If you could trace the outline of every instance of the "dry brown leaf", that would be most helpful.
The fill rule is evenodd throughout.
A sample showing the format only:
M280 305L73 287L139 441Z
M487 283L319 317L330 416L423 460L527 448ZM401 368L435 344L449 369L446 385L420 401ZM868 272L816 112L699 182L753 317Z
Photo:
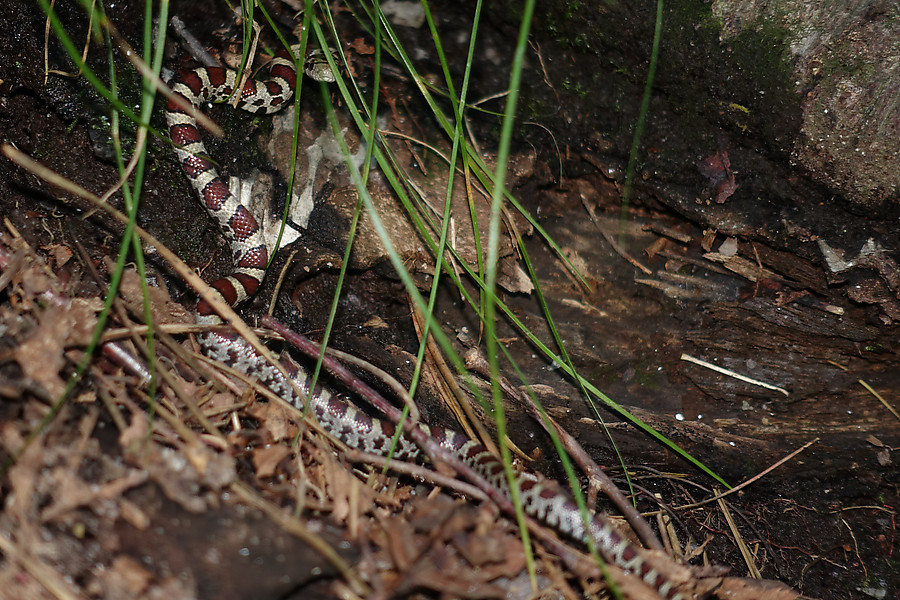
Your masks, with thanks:
M128 600L139 597L146 591L148 586L153 579L153 575L134 559L127 556L117 556L108 569L101 570L99 574L99 580L103 589L103 597L109 600Z
M500 535L499 531L495 530L484 534L470 534L458 533L453 536L453 544L471 565L477 567L482 567L488 564L495 564L503 562L509 549L505 543L504 536Z
M237 401L234 394L227 392L214 392L201 406L204 415L211 418L222 414L228 411L233 411ZM190 384L190 387L198 391L206 387L194 384ZM194 398L200 397L199 393L188 396Z
M172 448L163 447L153 444L139 452L134 454L133 458L146 470L152 480L158 484L165 496L189 512L200 513L206 510L207 506L206 500L198 495L200 488L200 477L189 461L186 461L182 452Z
M209 447L201 444L190 444L183 448L184 454L200 475L200 483L212 489L218 491L230 485L236 479L235 464L233 457L227 454L216 451Z
M73 253L68 246L60 244L52 244L49 246L44 247L44 249L49 251L53 258L54 262L58 268L64 266L73 257Z
M342 467L338 464L329 461L329 463L324 465L324 474L329 490L329 494L333 503L332 516L339 522L345 521L349 516L351 512L350 489L356 480Z
M721 204L734 194L738 186L735 181L735 176L730 167L730 160L726 150L720 149L714 154L707 157L698 163L698 167L700 171L708 180L711 191L715 193L715 202Z
M128 426L119 434L119 445L126 453L135 452L148 440L150 424L147 415L141 412L133 412L131 416L131 420Z
M246 412L260 422L260 429L271 436L266 442L277 442L285 440L293 440L298 430L293 419L294 412L278 403L268 402L258 402L249 406Z
M32 504L37 494L36 490L39 474L43 468L43 444L46 438L39 436L32 441L19 456L8 472L8 481L11 493L5 507L10 516L20 524L19 537L19 542L25 544L33 533L33 540L37 541L36 521L32 517ZM22 451L24 439L10 422L2 426L2 440L4 445L11 453Z
M795 600L799 597L797 593L784 584L776 581L731 577L721 578L721 583L715 590L714 598L719 598L731 600Z
M35 306L30 302L47 291L55 288L57 281L49 275L37 268L20 270L19 277L14 278L15 282L20 285L24 293L23 299L25 303L23 308L30 311Z
M72 511L83 506L90 506L96 510L100 502L116 502L125 491L140 485L146 481L147 477L145 472L138 470L132 470L122 477L105 483L101 485L89 484L82 479L75 476L68 465L64 465L53 470L53 502L42 511L41 518L42 522L57 521Z
M659 253L669 249L671 245L668 239L663 237L658 237L648 246L644 248L644 252L649 258L653 258Z
M145 531L150 526L151 522L150 516L137 504L124 497L120 499L120 514L122 519L131 526L140 531Z
M72 323L65 317L63 310L49 309L40 316L40 322L37 328L31 332L27 340L14 349L13 353L26 378L30 379L43 388L51 398L58 398L65 389L65 384L59 374L65 363L63 354L64 342L70 332Z
M328 490L328 496L332 499L333 505L332 516L340 522L350 518L355 518L359 515L367 513L373 508L375 495L373 490L361 482L339 462L330 456L322 456L322 474Z
M534 284L527 272L521 266L515 258L511 257L504 257L500 262L500 272L497 281L497 283L509 292L516 293L531 294L534 289Z
M257 477L262 478L268 478L274 475L280 463L286 458L292 454L292 450L288 446L281 444L273 444L252 450L252 458L255 468Z
M177 323L190 324L194 322L194 317L181 305L172 301L166 287L159 281L156 286L148 286L148 294L151 311L154 321L158 323ZM143 314L144 300L140 277L133 269L126 269L123 274L119 289L119 293L129 310L136 314Z

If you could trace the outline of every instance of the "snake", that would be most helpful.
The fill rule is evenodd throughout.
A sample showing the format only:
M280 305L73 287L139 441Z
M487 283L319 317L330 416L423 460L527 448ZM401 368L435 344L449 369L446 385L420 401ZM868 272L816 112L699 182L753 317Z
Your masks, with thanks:
M195 119L186 106L198 107L207 102L221 102L237 96L239 108L252 112L272 113L284 107L292 97L298 76L291 48L278 51L269 62L266 78L248 80L236 94L237 72L227 67L203 67L180 70L171 83L173 95L166 104L168 131L177 159L201 202L227 238L234 256L234 270L228 275L209 284L229 305L236 306L251 296L260 288L270 256L255 217L238 201L208 155ZM311 377L304 369L295 369L290 375L266 361L242 337L212 329L197 337L205 354L253 378L299 409L311 411L325 430L351 448L384 456L393 448L393 459L420 460L422 452L417 444L403 435L394 447L395 424L371 416L325 385L312 386ZM586 520L574 500L554 481L527 471L518 474L515 482L525 512L561 533L588 546L590 539L605 560L640 578L666 600L684 600L682 593L645 558L637 547L621 535L604 514L592 512ZM452 429L420 426L438 444L474 470L507 499L513 497L502 462L482 444ZM201 299L196 308L198 324L217 324L221 322L209 303ZM313 78L328 81L330 73L306 59L304 71Z

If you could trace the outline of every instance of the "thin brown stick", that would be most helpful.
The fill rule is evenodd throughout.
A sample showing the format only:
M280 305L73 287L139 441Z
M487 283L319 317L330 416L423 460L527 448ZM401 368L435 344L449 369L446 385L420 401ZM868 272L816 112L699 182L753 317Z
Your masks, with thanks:
M550 416L539 408L528 395L522 393L512 385L505 377L501 377L499 384L504 393L524 407L531 417L547 430L552 427L566 452L570 455L589 478L591 485L604 493L622 513L628 522L645 544L652 549L663 550L663 546L648 523L609 477L570 434ZM490 377L490 372L486 361L476 348L466 354L466 366L485 377Z
M608 242L615 252L628 262L648 276L652 275L653 271L645 266L632 256L623 248L619 245L614 236L609 233L600 223L593 206L588 202L586 197L582 193L581 197L583 206L591 219L606 241Z
M733 488L727 491L702 501L695 503L676 507L672 510L682 510L696 508L716 501L745 488L769 473L786 462L790 460L816 442L821 438L817 437L802 446L753 477Z
M761 579L762 577L756 565L752 554L744 541L727 505L727 504L721 496L716 500L732 535L736 544L748 569L749 575L755 579Z
M256 51L261 31L261 26L254 21L251 21L251 26L254 32L250 48L247 54L248 59L241 75L241 78L235 86L230 103L232 107L237 108L241 98L241 90L243 90L246 83L250 78L252 74L252 64L256 55Z
M169 24L176 36L180 38L182 44L192 57L206 67L218 67L222 66L219 62L215 60L200 42L189 30L183 21L176 15L172 15L169 20Z
M433 338L430 334L424 342L426 346L426 356L436 367L441 376L437 379L441 388L442 403L452 412L464 433L471 438L480 440L493 454L498 455L498 450L493 440L481 423L476 417L470 405L465 399L442 355L436 347ZM413 324L421 345L425 329L424 317L411 297L407 294Z
M383 370L369 362L365 360L355 356L333 348L326 348L326 354L334 357L346 363L351 364L373 375L389 387L394 394L409 408L409 414L408 419L417 423L420 419L420 413L413 398L409 394L405 387L393 377Z
M780 392L788 398L790 394L786 389L764 382L760 381L708 362L682 352L681 360L687 361L753 385Z
M34 558L24 549L4 535L0 535L0 551L11 563L19 565L29 574L50 594L59 600L78 600L86 597L71 588L71 584L53 569Z
M220 138L224 136L224 130L182 96L173 92L141 58L139 53L134 50L124 39L112 23L107 20L101 24L106 27L124 55L141 75L147 81L154 87L157 92L163 95L166 99L174 102L197 121L197 123L213 135Z
M47 85L50 74L73 78L80 77L84 67L80 67L78 71L74 73L67 72L49 68L49 38L52 27L52 20L50 14L48 14L45 22L43 54L45 75L44 75L43 86ZM92 0L91 5L87 12L89 13L90 17L86 30L84 44L81 57L82 64L86 63L89 50L91 46L90 41L92 31L96 0ZM50 12L54 11L55 7L55 0L51 0L50 5Z
M442 488L449 489L473 499L483 501L488 500L487 496L476 486L463 482L455 478L417 464L401 461L394 459L389 460L383 456L349 448L343 455L350 461L370 464L380 467L386 467L395 472L410 476L423 481L429 482Z
M494 455L500 455L495 441L477 417L465 393L456 381L453 371L448 364L433 337L429 335L426 345L426 353L431 362L436 366L441 376L438 381L443 388L443 392L454 400L445 399L444 404L453 414L467 436L480 442ZM420 340L424 331L424 317L412 299L408 297L413 323ZM507 447L526 464L534 460L515 444L508 435L503 439Z
M900 415L895 408L888 403L880 394L865 381L862 379L858 379L858 383L864 387L868 391L896 418L900 421Z

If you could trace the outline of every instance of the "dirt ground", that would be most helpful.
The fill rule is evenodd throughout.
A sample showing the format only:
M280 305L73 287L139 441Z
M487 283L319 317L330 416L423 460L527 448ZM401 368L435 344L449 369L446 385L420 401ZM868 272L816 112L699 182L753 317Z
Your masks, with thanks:
M892 453L900 448L898 330L897 213L857 214L792 168L786 158L728 130L709 133L714 147L693 150L700 159L690 174L668 172L684 148L664 143L685 126L682 112L656 103L647 159L626 213L620 209L627 152L611 121L632 116L584 112L573 123L563 102L559 121L522 129L512 163L512 191L584 277L578 282L538 234L520 228L538 283L576 369L607 397L667 437L731 485L740 484L789 459L725 500L703 504L723 487L596 398L597 408L519 332L502 321L498 334L548 411L625 490L625 464L640 508L695 565L725 565L736 578L752 575L783 582L808 598L900 598L896 511L900 481ZM202 362L184 330L195 296L158 254L148 251L154 321L168 326L157 339L160 367L169 373L154 394L120 363L100 351L64 405L55 405L84 355L117 254L123 227L74 198L0 157L0 456L5 460L0 485L0 598L94 598L607 597L603 579L572 575L539 544L538 595L531 590L517 529L488 504L468 501L427 481L356 465L306 429L297 416ZM0 139L98 195L115 185L104 104L81 78L44 76L44 18L30 2L7 3L0 28ZM285 270L274 314L299 332L320 339L326 325L353 204L341 165L322 162L311 182L315 207L298 243L279 252L272 270ZM345 285L330 343L408 381L418 344L406 292L375 246L364 238ZM231 258L213 224L203 213L165 141L153 139L139 223L209 280L229 272ZM213 157L243 175L257 167L285 188L278 161L278 125L217 106L211 113L231 134L208 147ZM538 471L557 478L563 471L547 437L519 404L509 399L510 437ZM385 120L393 132L433 138L404 76L387 71ZM478 346L479 322L454 289L443 289L434 313L461 353ZM143 337L126 329L144 322L138 277L128 269L106 335L123 341L139 356ZM212 48L229 16L220 7L175 4L172 9ZM505 290L501 298L541 341L553 340L536 294ZM395 141L394 152L417 172L417 184L440 190L439 161L415 146ZM424 421L450 426L454 417L439 403L441 373L433 363L426 371L420 402ZM302 99L301 148L314 145L324 127L317 93ZM143 8L125 3L110 15L125 37L138 46ZM484 44L500 56L509 51L511 25L494 15L483 28ZM552 52L553 38L538 26L525 90L539 88L541 54ZM529 111L576 92L549 82L526 97ZM486 56L472 80L488 95L506 78ZM265 312L278 277L272 276L243 313L249 322ZM427 286L427 261L412 243L403 255L421 287ZM84 34L78 7L59 6L64 22ZM435 10L444 32L465 28L460 17ZM428 31L405 29L410 48L427 45ZM509 245L507 284L512 287L521 264ZM478 136L496 135L495 122L475 121ZM395 210L388 192L373 190L386 211ZM777 597L750 584L742 597ZM741 379L690 360L691 356L746 378ZM53 44L50 64L67 65ZM173 45L170 60L185 61L185 52ZM134 82L123 76L123 94L135 93ZM360 52L357 63L364 79L368 59ZM647 597L624 584L626 597ZM151 124L164 127L159 108Z

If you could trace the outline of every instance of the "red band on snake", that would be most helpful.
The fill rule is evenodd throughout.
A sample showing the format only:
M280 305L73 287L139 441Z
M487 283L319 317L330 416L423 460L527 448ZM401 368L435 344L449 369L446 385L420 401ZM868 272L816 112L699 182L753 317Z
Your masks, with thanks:
M195 119L170 99L165 110L170 136L183 169L205 208L217 221L220 228L229 240L234 256L235 269L231 276L214 281L211 286L219 292L228 304L235 306L256 292L264 276L269 254L256 219L238 202L208 156ZM269 77L265 80L247 80L239 95L239 105L244 111L269 113L279 110L291 99L296 83L296 73L293 61L287 50L280 50L269 63ZM181 71L172 86L173 92L197 108L204 102L224 101L232 97L238 76L234 70L218 67ZM196 309L201 317L213 317L212 308L202 300Z
M211 284L231 306L238 304L256 292L263 278L269 255L256 220L235 198L207 155L195 119L170 100L166 114L171 138L184 171L208 212L215 219L230 242L236 266L232 274ZM683 600L683 596L602 515L594 514L586 524L576 504L556 483L527 472L518 476L519 493L527 513L573 539L586 543L589 537L606 560L638 576L667 600ZM387 455L395 429L393 424L372 418L324 387L310 390L310 375L298 370L293 379L310 403L309 407L326 430L349 446L366 452ZM297 408L304 409L304 402L280 371L265 361L243 340L232 335L208 332L199 338L207 355L254 377ZM272 59L268 78L263 81L249 80L240 92L240 107L248 111L270 113L282 108L292 95L296 81L294 63L284 49ZM481 475L508 499L511 495L502 463L482 445L453 430L422 427L442 447L452 452ZM199 68L180 72L172 87L174 92L196 107L205 102L221 101L230 98L236 84L236 72L223 68ZM421 449L402 435L394 456L399 459L418 459ZM208 323L216 320L213 309L202 300L197 307L199 321Z

